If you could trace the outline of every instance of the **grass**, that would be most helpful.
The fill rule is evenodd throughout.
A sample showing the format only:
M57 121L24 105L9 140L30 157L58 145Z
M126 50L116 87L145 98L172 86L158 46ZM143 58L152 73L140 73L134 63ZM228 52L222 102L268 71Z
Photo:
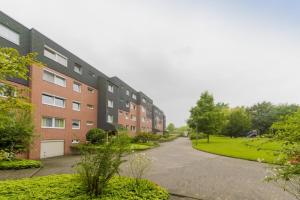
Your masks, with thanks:
M267 163L278 163L278 152L281 146L281 142L270 142L265 138L256 138L252 139L248 138L233 138L217 136L210 136L210 143L207 143L206 139L200 139L197 145L194 139L192 142L195 149L215 154L236 158L255 161L259 161Z
M145 144L147 143L143 144L132 143L131 145L130 143L130 148L131 150L140 151L150 149L156 146L150 145Z
M44 200L53 199L76 200L96 199L107 200L120 200L124 199L141 200L167 200L169 195L167 191L159 186L147 180L141 180L139 187L137 187L135 180L131 178L115 176L110 181L107 188L106 188L102 197L91 197L86 194L85 189L79 179L79 175L54 175L41 177L22 179L18 180L0 181L0 200L11 200L16 199L20 200L37 199Z

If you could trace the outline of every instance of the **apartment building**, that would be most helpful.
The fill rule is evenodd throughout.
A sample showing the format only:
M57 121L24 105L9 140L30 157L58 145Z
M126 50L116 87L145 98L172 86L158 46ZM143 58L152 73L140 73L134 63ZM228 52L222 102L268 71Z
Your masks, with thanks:
M30 99L34 107L34 116L35 132L37 136L31 149L28 153L27 157L31 159L38 159L70 154L71 152L70 145L80 143L85 143L85 135L89 129L97 127L109 131L115 131L120 127L127 128L132 136L140 132L163 132L165 128L165 117L162 111L158 107L153 105L153 101L142 92L137 91L116 76L109 77L97 69L81 59L36 30L27 28L0 11L0 47L9 47L17 49L22 54L26 54L30 52L38 52L38 59L46 65L42 67L30 66L30 77L29 81L16 79L7 81L11 82L17 87L26 87L30 88Z

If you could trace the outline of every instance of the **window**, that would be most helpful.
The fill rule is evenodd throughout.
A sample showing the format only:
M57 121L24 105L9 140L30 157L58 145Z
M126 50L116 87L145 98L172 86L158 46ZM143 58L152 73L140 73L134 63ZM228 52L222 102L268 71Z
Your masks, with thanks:
M44 49L44 56L45 56L63 65L67 67L67 63L68 61L67 57L66 57L54 50L47 46L45 46Z
M142 100L143 103L146 103L146 99L144 97Z
M72 144L79 144L80 142L81 141L77 139L73 139L72 142Z
M108 91L112 93L114 92L114 89L112 85L108 85Z
M74 67L74 71L79 74L82 74L82 66L76 63L75 63Z
M112 115L108 115L107 118L107 122L109 123L113 123L113 116Z
M132 103L130 104L131 108L131 109L136 110L136 106Z
M114 106L114 104L112 100L108 100L108 107L113 108Z
M57 128L64 129L65 127L65 120L63 119L51 117L43 117L42 120L42 128Z
M142 105L141 108L142 112L145 112L146 111L144 107Z
M74 82L73 85L73 91L75 91L79 93L81 92L81 84L80 84L76 82Z
M0 36L9 41L15 44L19 45L20 43L20 38L19 34L5 26L1 24L0 25Z
M87 104L88 109L89 109L93 110L94 108L94 106L90 104Z
M65 99L63 98L58 97L46 94L42 94L42 103L48 105L60 107L64 108L65 106Z
M87 121L86 124L88 126L93 126L94 124L94 122L92 121Z
M125 115L125 119L129 119L128 115L130 114L126 113Z
M78 111L80 111L80 103L78 102L73 102L72 105L73 110Z
M126 95L129 96L130 96L130 94L129 90L126 90Z
M129 108L129 102L126 102L126 108Z
M88 87L88 92L93 93L94 93L94 89L90 87Z
M11 97L15 97L17 96L17 92L15 88L11 86L6 86L5 84L1 83L0 84L0 96L2 97L6 97L10 96Z
M131 115L131 119L132 121L136 121L136 116L135 115Z
M142 122L145 122L145 117L142 117Z
M80 120L72 120L72 129L80 129Z
M136 98L137 98L135 94L133 92L132 97L132 98L136 100Z
M44 70L43 75L43 80L50 82L63 87L66 87L66 80L64 78L57 75L48 71Z

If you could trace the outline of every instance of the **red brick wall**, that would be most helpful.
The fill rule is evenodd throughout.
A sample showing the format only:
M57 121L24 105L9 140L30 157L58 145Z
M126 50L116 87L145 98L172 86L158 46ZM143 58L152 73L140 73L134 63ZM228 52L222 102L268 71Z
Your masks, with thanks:
M95 88L93 94L86 89L90 86L81 83L81 93L73 91L73 81L79 82L67 76L44 67L44 68L33 66L31 69L31 78L30 82L31 94L31 101L34 106L34 118L36 137L35 141L29 155L31 159L40 159L40 144L41 140L65 140L65 145L64 150L66 154L70 154L70 147L73 139L79 139L81 143L85 143L85 135L89 129L97 127L97 94L98 92ZM65 108L61 108L42 104L42 93L47 93L61 97L66 98ZM65 119L65 129L47 128L42 128L41 125L43 116L56 117ZM43 80L43 70L47 70L61 76L66 79L66 88ZM80 129L78 130L72 129L72 119L80 120ZM72 108L72 101L77 101L81 103L80 111L74 111ZM87 121L92 121L94 124L90 126L85 125ZM94 109L92 110L87 107L87 103L93 105Z
M138 121L137 119L138 132L151 132L152 130L152 120L151 118L147 118L147 111L145 107L143 112L142 106L143 107L142 105L138 105L138 110L137 108L138 116ZM144 121L141 119L144 118Z
M130 111L128 112L120 110L118 112L118 124L123 126L124 127L128 126L128 131L131 136L132 136L136 135L137 131L138 119L138 106L135 104L131 102L130 105ZM136 121L135 121L131 119L131 115L137 116L136 117ZM134 131L131 130L131 126L133 126L137 129ZM126 119L126 118L126 113L128 117L128 119ZM134 108L135 106L135 110Z

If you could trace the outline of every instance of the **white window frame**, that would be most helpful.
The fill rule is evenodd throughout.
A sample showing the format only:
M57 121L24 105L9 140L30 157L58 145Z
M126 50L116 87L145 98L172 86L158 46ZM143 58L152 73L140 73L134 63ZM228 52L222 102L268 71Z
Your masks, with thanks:
M132 93L132 98L136 100L137 98L136 94Z
M113 121L113 115L109 115L108 113L107 118L107 123L111 123L112 125Z
M127 113L125 113L125 119L128 120L129 118L129 114Z
M73 101L72 103L72 110L76 111L80 111L81 109L81 103L77 101ZM75 104L79 105L79 109L74 109L74 106L73 105Z
M141 109L144 114L146 111L145 107L143 106L141 106Z
M75 130L79 130L81 127L81 121L76 119L73 119L72 122L72 129ZM74 121L78 122L79 126L79 127L74 128L73 125Z
M61 108L65 108L66 102L66 98L54 95L47 93L42 93L42 104L52 106ZM52 97L54 98L53 103L53 104L44 103L43 100L43 95L50 96L48 97ZM55 100L57 99L60 99L64 101L64 105L63 106L59 106L55 104Z
M20 34L17 32L11 29L3 24L0 23L0 37L1 37L17 45L20 45Z
M43 80L49 82L49 83L53 83L54 84L62 87L66 87L66 78L55 73L49 70L44 70L43 73ZM46 80L44 76L44 72L47 72L53 75L54 77L54 81L52 82L48 80ZM57 77L63 79L64 79L64 85L61 85L59 84L55 81Z
M68 66L68 58L57 51L46 45L44 45L44 53L43 55L48 58L55 61L56 62L66 67ZM49 50L53 52L54 52L55 56L55 58L54 59L46 55L45 56L45 51L46 49L49 53ZM58 57L60 57L64 59L65 59L66 63L63 63L59 61Z
M75 63L74 66L73 71L78 74L82 75L83 71L83 69L81 65L77 63ZM80 70L76 71L78 70L74 70L78 68Z
M114 106L114 102L112 100L108 100L107 104L108 102L107 106L110 108L113 108Z
M73 84L73 91L78 92L76 93L81 93L81 86L83 86L79 83L74 81ZM74 89L74 85L78 85L79 87L79 91L78 91Z
M41 128L45 128L56 129L65 129L66 124L66 120L64 118L52 117L47 116L43 116L41 122ZM44 126L43 125L43 118L51 118L52 120L52 127ZM55 127L55 120L58 119L65 121L64 122L64 127Z
M114 89L113 85L108 84L108 91L112 93L114 93Z
M130 91L128 90L126 90L126 95L129 96L130 96Z

